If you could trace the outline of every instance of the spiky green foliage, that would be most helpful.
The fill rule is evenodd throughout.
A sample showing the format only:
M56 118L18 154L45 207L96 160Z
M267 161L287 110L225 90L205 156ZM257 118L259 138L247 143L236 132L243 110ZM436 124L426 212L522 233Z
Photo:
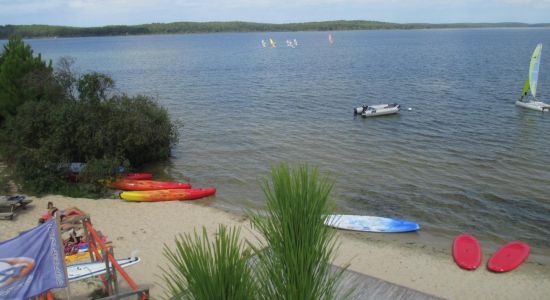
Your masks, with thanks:
M252 247L260 260L256 272L258 279L261 299L333 299L337 282L343 271L331 274L331 260L336 247L335 240L335 231L324 225L324 217L331 212L332 205L329 198L333 185L326 177L319 178L318 169L310 169L305 164L291 170L286 163L272 169L272 184L264 180L262 187L267 199L267 217L257 213L249 213L252 223L268 244L263 247Z
M224 225L220 225L214 242L210 242L206 229L203 226L202 236L196 232L192 235L188 234L179 236L175 241L177 249L171 250L165 245L163 254L169 261L171 266L167 269L163 269L163 277L167 285L167 296L172 299L256 299L256 287L251 271L247 263L247 258L242 255L246 248L245 243L239 240L240 229L227 229Z

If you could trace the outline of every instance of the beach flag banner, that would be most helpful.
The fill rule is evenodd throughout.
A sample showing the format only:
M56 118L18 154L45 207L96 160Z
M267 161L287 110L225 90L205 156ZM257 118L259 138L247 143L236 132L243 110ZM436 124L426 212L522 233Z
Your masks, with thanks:
M22 233L18 236L14 238L0 243L0 299L26 299L40 294L54 288L63 288L67 286L67 280L57 224L55 218L48 221L32 229Z

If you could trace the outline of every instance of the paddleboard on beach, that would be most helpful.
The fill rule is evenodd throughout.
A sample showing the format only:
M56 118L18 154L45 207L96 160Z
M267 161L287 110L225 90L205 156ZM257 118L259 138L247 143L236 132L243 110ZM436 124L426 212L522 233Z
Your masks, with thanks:
M492 255L487 264L488 269L494 272L507 272L512 270L516 268L522 264L528 257L530 252L530 248L528 244L519 241L515 241L505 245L499 249Z
M96 262L84 263L69 265L67 267L68 280L71 282L80 280L95 276L98 276L106 273L106 266L105 262L101 261L102 262ZM122 259L117 259L118 264L123 268L139 263L142 260L138 257L134 257L130 258Z
M341 229L350 230L372 232L384 232L388 233L409 232L420 230L420 226L416 223L410 221L388 218L372 216L350 215L329 215L325 220L325 224L329 226Z
M481 265L482 257L482 253L480 245L476 238L468 234L464 233L457 236L454 240L452 250L452 254L455 261L458 266L464 269L469 270L474 270Z

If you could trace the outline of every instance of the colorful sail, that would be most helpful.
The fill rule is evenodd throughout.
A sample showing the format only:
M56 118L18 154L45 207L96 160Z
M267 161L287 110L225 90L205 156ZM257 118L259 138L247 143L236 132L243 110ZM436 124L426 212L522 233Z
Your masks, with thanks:
M331 46L334 42L334 41L333 37L331 33L329 33L328 37L328 41Z
M276 42L271 38L269 38L269 41L272 48L275 48L276 46Z
M530 88L529 79L527 79L524 84L521 95L521 98L525 97L526 95L527 97L527 94Z
M529 80L530 89L533 96L534 97L536 97L536 92L538 80L538 77L540 62L542 47L542 43L539 43L533 52L530 64L529 75L528 82Z

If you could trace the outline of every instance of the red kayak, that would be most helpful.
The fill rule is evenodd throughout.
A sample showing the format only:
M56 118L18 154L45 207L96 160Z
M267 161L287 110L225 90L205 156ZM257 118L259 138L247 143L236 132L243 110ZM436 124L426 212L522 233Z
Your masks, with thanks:
M122 192L120 195L121 198L128 201L148 202L163 201L186 200L194 200L213 195L217 192L215 188L211 187L211 188L182 189L169 189L163 190L141 191L130 191Z
M522 264L528 257L530 253L530 248L528 244L519 241L515 241L505 245L499 249L492 255L487 264L488 269L494 272L505 272L510 271L516 268Z
M123 177L124 179L143 180L151 180L153 179L153 175L150 173L128 173L124 176Z
M188 189L192 187L190 183L160 181L146 180L122 179L109 183L108 186L110 187L123 190L134 191L148 191L152 190L173 189Z
M454 240L452 250L452 254L455 261L458 266L464 269L469 270L474 270L480 266L482 259L482 254L480 245L476 238L468 234L464 233L457 236Z

